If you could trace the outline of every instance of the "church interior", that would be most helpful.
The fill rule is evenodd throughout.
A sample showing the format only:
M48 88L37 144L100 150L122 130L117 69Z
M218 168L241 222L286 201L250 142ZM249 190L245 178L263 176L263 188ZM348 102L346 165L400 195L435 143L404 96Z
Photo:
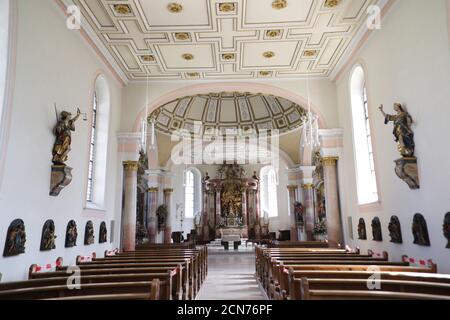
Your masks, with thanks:
M450 170L444 165L450 163L450 0L0 0L0 247L0 300L425 300L450 300Z

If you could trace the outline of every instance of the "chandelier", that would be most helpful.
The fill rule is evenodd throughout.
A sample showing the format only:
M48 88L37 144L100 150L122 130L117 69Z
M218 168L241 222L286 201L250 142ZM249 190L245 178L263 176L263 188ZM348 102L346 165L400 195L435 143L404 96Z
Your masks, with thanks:
M309 82L309 76L307 73L307 80L306 78L307 86L307 100L308 110L306 114L303 118L303 130L302 134L303 136L302 143L302 147L308 147L314 150L320 147L319 132L319 119L317 115L311 111L310 91Z

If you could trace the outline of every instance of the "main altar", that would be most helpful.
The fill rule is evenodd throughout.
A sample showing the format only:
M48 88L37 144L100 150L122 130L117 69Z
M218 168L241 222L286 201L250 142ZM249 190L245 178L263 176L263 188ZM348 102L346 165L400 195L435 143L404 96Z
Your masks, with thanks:
M198 227L203 241L208 241L220 238L233 238L238 236L241 238L258 237L261 231L260 220L259 197L259 180L255 172L252 177L247 177L245 172L241 165L233 164L224 164L218 168L216 178L211 179L207 173L203 180L203 211L202 218Z

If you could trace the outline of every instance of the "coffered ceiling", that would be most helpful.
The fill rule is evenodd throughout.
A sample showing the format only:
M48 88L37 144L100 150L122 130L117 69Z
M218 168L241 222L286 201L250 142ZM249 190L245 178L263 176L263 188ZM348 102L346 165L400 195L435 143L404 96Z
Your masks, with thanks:
M307 75L318 77L329 77L340 62L366 20L368 7L379 0L63 0L67 6L71 1L80 8L83 16L83 26L89 28L89 34L96 43L100 44L112 63L129 82L151 80L189 80L283 78L301 77Z

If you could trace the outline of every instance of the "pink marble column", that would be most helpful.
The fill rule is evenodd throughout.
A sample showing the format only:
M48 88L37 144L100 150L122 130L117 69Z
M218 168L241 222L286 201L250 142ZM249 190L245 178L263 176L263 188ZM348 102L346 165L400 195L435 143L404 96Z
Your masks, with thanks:
M342 226L341 219L339 204L338 184L337 177L337 165L338 157L323 157L324 182L325 186L326 208L327 225L328 239L330 246L338 247L338 245L343 245Z
M305 221L305 228L308 241L313 241L314 237L313 233L315 222L314 204L313 193L313 184L310 183L302 184L303 196L304 215Z
M210 190L208 193L208 208L209 226L211 230L214 230L215 228L215 195L214 191Z
M247 224L248 219L247 218L247 192L245 189L242 193L242 209L243 225L246 226Z
M296 201L297 201L296 196L296 191L299 187L296 185L290 185L286 187L288 188L289 201L290 211L291 211L290 218L291 241L298 241L298 232L294 206Z
M167 207L168 214L166 218L164 233L164 243L169 245L172 241L172 225L171 206L171 202L173 191L173 189L169 188L165 189L164 190L164 203Z
M155 187L152 187L148 189L148 212L147 210L148 218L147 217L148 225L148 232L149 242L153 244L156 243L157 229L157 218L156 213L158 200L158 196L159 188Z
M261 237L262 228L261 227L261 221L260 216L261 218L260 211L259 193L260 192L256 190L254 194L254 206L255 210L254 214L255 218L255 233L256 239L260 239Z
M123 206L122 229L121 231L122 235L122 251L134 251L136 243L136 216L137 194L137 179L138 161L126 161L123 163L124 169L124 202Z

